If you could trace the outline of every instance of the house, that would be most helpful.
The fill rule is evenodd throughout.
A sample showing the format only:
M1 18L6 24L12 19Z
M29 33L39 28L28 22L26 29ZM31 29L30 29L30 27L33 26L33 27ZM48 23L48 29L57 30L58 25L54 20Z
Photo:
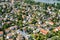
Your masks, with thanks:
M41 24L44 26L47 26L46 23Z
M25 19L26 19L26 15L22 15L22 18Z
M60 30L60 26L56 28L53 30L55 32Z
M19 30L17 30L17 33L22 35L22 36L26 38L24 39L27 39L31 36L29 35L23 31L23 32ZM20 39L19 36L18 38Z
M13 38L12 38L8 40L13 40Z
M40 28L40 33L42 33L44 35L48 34L48 31L44 29Z
M13 27L8 28L11 30L12 30L16 29Z
M9 33L8 35L7 33L6 39L11 39L13 35L11 34L13 33Z
M30 35L23 36L25 37L25 40L29 40Z
M17 12L18 13L21 11L18 9Z
M32 32L35 33L36 33L40 31L40 29L37 29Z
M6 19L8 18L3 18L4 21L8 20Z
M14 21L13 16L12 18L11 16L10 21Z
M50 25L54 25L54 22L50 21L46 21L45 23Z
M9 21L5 23L9 24L12 22Z
M21 28L24 29L22 30L26 32L27 28L26 30L26 27Z
M24 25L26 22L26 20L23 20Z
M15 26L11 26L14 27L16 30L18 27L16 24Z
M17 32L15 33L20 34L20 30L19 29L15 31Z
M14 30L18 28L18 26L14 25L16 26L12 26L11 25L10 30Z
M10 33L10 29L8 28L9 29L5 29L5 33L7 34Z
M23 7L22 13L25 13L25 9L24 11L25 8Z
M3 31L0 31L0 37L3 36Z
M31 28L33 30L37 27L33 24L29 24L29 27L27 28Z
M0 21L4 20L2 19L4 18L0 18Z
M12 3L10 4L14 4L14 0L9 1Z
M16 39L17 40L22 40L23 38L24 37L20 34L19 34Z
M3 38L3 31L0 31L0 40L4 39Z

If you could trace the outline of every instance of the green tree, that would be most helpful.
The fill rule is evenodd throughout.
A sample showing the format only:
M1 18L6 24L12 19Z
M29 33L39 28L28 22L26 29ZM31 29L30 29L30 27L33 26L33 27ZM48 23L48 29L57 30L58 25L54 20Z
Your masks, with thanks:
M17 25L21 27L21 29L23 25L22 20L19 20L17 23Z

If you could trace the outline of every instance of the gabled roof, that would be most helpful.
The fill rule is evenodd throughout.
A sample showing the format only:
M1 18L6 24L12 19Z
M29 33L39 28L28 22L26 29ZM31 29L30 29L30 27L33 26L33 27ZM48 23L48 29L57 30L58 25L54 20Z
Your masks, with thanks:
M16 24L15 26L11 26L10 29L14 29L19 27L17 26Z
M9 28L4 30L6 31L4 32L8 32L7 33L11 30Z
M56 27L53 31L55 32L60 30L60 26L58 27Z
M44 23L52 25L55 23L51 21L47 21Z
M12 33L8 33L10 34L7 34L7 36L12 36Z
M59 30L60 30L60 26L56 28L58 29Z
M0 31L0 34L3 34L3 31Z
M43 35L45 35L49 32L46 30L41 28L40 31Z
M14 39L10 39L8 40L12 40Z
M8 33L10 34L7 34L6 39L8 39L12 38L13 34L12 36L12 33Z
M9 21L5 23L9 24L12 22Z
M48 23L51 25L55 24L51 21L51 22Z

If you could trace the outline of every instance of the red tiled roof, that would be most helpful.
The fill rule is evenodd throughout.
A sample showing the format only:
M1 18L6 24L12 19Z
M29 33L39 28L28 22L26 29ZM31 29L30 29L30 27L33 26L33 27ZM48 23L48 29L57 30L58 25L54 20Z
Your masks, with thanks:
M56 28L58 29L59 30L60 30L60 26Z
M49 32L47 30L41 29L40 28L40 32L44 35L45 35Z
M49 21L48 20L47 24L53 25L54 23L55 22Z
M60 30L60 26L56 28L53 30L55 32L59 30Z
M51 25L55 24L53 22L49 22L50 26Z
M3 31L0 31L0 34L3 34Z
M59 30L57 29L56 27L53 31L55 32Z

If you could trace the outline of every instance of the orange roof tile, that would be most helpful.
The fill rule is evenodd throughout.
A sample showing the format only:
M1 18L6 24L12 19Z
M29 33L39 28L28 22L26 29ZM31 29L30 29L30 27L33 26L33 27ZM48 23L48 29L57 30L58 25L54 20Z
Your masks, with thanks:
M49 22L49 24L53 25L54 23L53 22Z
M40 32L45 35L49 32L48 31L43 29L40 29Z
M3 31L0 31L0 34L3 34Z
M53 30L55 32L59 30L60 30L60 26L56 28Z
M55 23L51 21L47 21L46 23L52 25Z
M58 29L59 30L60 30L60 26L56 28Z

